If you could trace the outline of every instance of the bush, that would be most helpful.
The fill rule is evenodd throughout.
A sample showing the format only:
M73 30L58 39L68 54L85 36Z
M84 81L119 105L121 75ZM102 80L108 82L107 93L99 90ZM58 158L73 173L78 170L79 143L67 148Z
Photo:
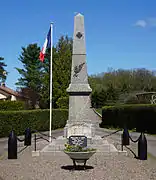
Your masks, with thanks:
M49 131L49 110L24 110L22 111L0 111L0 137L8 136L10 132L13 129L15 131L16 135L22 135L27 127L29 127L33 130L44 131ZM65 110L57 109L52 111L52 125L53 129L62 128L65 126L67 118L68 118L68 110Z
M26 107L24 102L22 101L13 101L7 100L9 101L0 101L0 111L6 111L17 110L15 111L20 110L24 110Z
M138 98L136 96L132 95L131 96L127 96L129 97L125 99L124 103L127 104L139 104Z
M126 125L128 129L132 129L136 128L136 131L140 132L143 131L150 133L156 133L156 119L155 121L156 113L156 105L150 104L132 104L130 105L111 106L107 106L103 107L102 112L102 123L99 125L102 127L106 127L123 128L125 124Z
M57 101L56 103L58 107L59 108L64 109L68 109L69 105L69 97L60 97Z

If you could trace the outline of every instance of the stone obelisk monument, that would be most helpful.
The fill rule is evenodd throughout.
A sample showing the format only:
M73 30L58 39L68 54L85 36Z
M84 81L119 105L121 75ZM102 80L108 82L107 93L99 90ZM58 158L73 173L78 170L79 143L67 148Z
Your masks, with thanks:
M95 134L94 125L89 118L89 114L91 105L90 98L90 94L92 91L88 83L88 76L87 71L86 56L85 35L84 20L84 16L80 14L77 14L74 19L74 25L73 44L72 61L71 78L71 82L68 87L67 91L69 94L69 113L68 120L66 126L64 130L64 136L67 138L72 135L84 135L88 137L86 138L92 138Z
M69 114L67 123L64 129L64 136L60 136L53 140L50 144L43 148L42 153L62 152L64 148L64 144L67 142L69 137L75 135L85 135L87 138L87 143L89 147L96 148L98 152L102 152L108 155L112 153L118 154L118 151L113 144L109 144L107 140L102 138L98 135L95 135L95 130L98 130L97 123L95 120L95 114L91 108L90 95L92 91L88 83L87 67L86 62L86 56L85 37L84 20L84 16L80 14L75 15L74 23L73 46L72 61L71 78L71 82L66 90L69 94Z

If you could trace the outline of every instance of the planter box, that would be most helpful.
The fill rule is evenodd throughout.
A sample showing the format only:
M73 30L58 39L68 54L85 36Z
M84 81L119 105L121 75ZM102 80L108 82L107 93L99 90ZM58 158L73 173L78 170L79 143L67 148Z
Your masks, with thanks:
M75 162L80 163L84 163L84 167L86 165L86 161L94 154L97 152L95 151L81 152L72 152L64 151L65 155L66 154L73 160L74 166L76 166Z

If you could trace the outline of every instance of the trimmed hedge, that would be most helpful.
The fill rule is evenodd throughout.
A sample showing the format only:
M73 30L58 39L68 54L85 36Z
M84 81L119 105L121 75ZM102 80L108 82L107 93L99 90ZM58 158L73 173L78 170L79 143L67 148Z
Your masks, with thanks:
M7 100L9 101L0 101L0 111L8 111L17 110L15 111L20 110L24 110L25 108L25 103L22 101L13 101Z
M4 137L9 135L9 134L12 129L15 131L16 135L22 135L27 127L29 127L33 130L44 131L49 131L49 110L45 109L47 110L33 110L15 111L0 111L0 137ZM52 121L52 125L53 129L62 128L64 127L68 118L68 110L56 109L54 109L52 113L53 120Z
M126 125L128 129L132 129L136 128L136 131L140 132L142 131L154 134L156 133L156 105L154 104L130 104L132 105L109 106L103 107L102 110L102 123L99 125L102 127L106 127L123 128L125 124Z
M69 107L69 97L62 97L58 98L58 99L56 103L58 107L59 108L64 109L68 109Z

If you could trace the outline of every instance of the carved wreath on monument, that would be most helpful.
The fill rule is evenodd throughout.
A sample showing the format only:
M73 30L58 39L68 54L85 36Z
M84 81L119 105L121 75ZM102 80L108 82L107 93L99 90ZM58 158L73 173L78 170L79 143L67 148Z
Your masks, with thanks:
M79 72L81 71L83 66L84 66L85 63L81 63L81 64L74 67L74 73L73 77L77 77Z
M81 63L81 64L74 67L74 73L73 77L77 77L79 72L80 72L82 68L85 63ZM81 37L82 39L83 34L81 32L77 32L76 37L80 39Z

